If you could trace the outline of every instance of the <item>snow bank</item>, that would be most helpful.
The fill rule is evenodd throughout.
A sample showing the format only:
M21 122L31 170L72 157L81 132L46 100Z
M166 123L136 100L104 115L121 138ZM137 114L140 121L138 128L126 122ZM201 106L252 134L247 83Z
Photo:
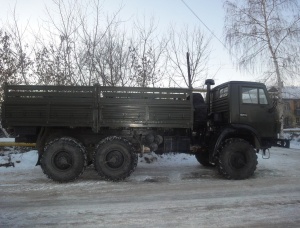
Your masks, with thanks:
M139 164L159 166L162 165L166 167L171 165L172 166L182 164L183 160L187 163L190 162L194 164L197 163L195 157L192 155L173 153L162 155L157 155L154 153L149 153L139 156ZM12 154L9 152L5 152L5 154L0 157L0 164L5 164L9 162L14 163L15 167L9 166L11 167L0 167L0 172L9 172L15 169L32 169L36 163L38 158L38 154L36 150L32 150L24 153L16 153Z
M158 155L154 153L146 153L148 154L143 154L143 155L139 157L139 164L143 163L147 165L149 164L153 165L174 166L174 164L182 164L182 162L189 163L187 162L195 163L195 160L197 164L197 162L194 155L185 154L179 153L169 153L161 155Z
M149 166L154 167L165 167L174 166L178 165L179 166L183 164L183 163L187 166L192 166L198 163L193 155L184 154L178 153L171 153L162 155L158 155L154 153L147 153L139 157L139 166L145 167ZM38 158L38 154L36 150L30 150L29 152L21 153L18 151L9 150L11 151L0 152L0 165L7 164L10 162L14 164L14 166L4 167L6 166L0 166L0 172L10 172L20 170L29 169L33 169L35 166ZM300 149L300 134L289 134L285 136L291 140L290 147L294 149Z
M300 128L299 130L294 128L292 129L285 129L284 132L285 130L284 136L285 138L290 140L290 148L296 149L300 149Z
M0 142L15 142L15 138L0 138Z
M0 156L0 165L6 164L10 162L13 164L15 165L13 166L6 167L4 166L0 167L0 172L10 172L14 170L19 170L30 169L34 168L38 158L38 154L36 150L31 150L31 151L23 153L19 153L11 154L7 152L2 156Z

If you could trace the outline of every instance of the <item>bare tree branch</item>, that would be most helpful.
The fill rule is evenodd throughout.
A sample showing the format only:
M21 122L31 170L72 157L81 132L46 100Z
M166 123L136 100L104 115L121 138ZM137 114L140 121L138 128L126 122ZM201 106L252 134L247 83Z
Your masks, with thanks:
M278 104L279 113L279 117L282 122L283 118L283 111L282 92L283 82L294 76L299 75L300 69L300 57L294 52L300 44L300 18L299 14L300 10L297 0L244 0L242 1L233 0L225 2L224 6L226 11L226 17L224 29L225 33L225 40L238 64L241 69L266 72L263 80L276 81L278 90L279 106ZM297 64L291 66L292 62ZM287 70L290 68L294 70Z
M208 66L207 66L210 54L210 50L209 46L211 38L206 38L199 28L195 28L191 31L188 26L184 26L186 27L177 33L174 28L171 28L170 35L170 44L168 50L168 54L171 66L175 75L171 76L179 78L184 82L187 87L189 87L189 84L187 74L186 52L190 53L191 80L193 87L200 86L198 82L203 82L207 75Z

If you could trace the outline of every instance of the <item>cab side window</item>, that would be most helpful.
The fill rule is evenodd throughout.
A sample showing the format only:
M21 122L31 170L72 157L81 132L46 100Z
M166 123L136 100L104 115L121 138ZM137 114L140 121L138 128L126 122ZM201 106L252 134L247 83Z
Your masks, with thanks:
M245 104L258 104L258 97L257 88L254 88L242 87L242 102Z
M265 93L263 89L247 87L242 87L242 103L247 104L268 104L267 98Z
M265 93L263 89L259 89L259 103L262 104L268 104L267 98Z

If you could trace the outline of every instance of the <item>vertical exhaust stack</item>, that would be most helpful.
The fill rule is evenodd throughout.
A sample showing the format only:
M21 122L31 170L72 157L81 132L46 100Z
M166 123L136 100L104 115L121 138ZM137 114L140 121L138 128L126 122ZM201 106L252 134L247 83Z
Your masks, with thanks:
M207 86L206 100L207 106L207 114L209 115L211 111L210 108L210 97L211 85L215 85L215 83L213 79L207 79L205 82L205 83Z

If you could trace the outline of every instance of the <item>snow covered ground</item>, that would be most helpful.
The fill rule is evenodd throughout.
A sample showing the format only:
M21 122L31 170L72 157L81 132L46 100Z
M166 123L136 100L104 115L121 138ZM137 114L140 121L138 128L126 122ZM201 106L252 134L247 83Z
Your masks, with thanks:
M104 181L99 178L93 168L89 167L81 177L73 183L61 184L56 183L46 178L39 166L35 166L38 153L34 150L20 154L10 154L10 161L14 163L15 167L0 167L0 227L50 227L57 226L68 227L73 226L96 227L243 227L299 227L300 221L300 144L298 136L294 136L291 145L292 149L276 148L271 149L271 159L265 160L259 155L259 163L254 176L248 180L236 181L225 180L219 176L216 169L202 167L193 156L182 154L172 155L154 156L153 162L147 163L145 158L140 158L136 171L125 181L117 183ZM9 152L5 151L5 156L0 156L0 164L9 162Z

